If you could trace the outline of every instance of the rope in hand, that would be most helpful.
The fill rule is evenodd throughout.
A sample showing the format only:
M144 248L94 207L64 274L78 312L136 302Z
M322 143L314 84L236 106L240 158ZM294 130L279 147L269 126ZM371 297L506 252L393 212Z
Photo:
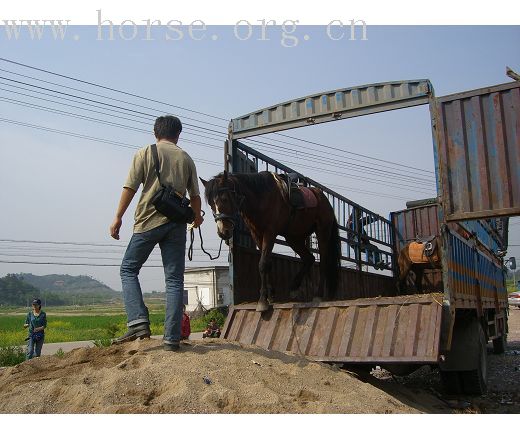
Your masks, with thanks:
M198 227L198 228L200 240L201 242L201 249L210 259L211 260L215 260L219 258L220 257L223 240L221 238L221 240L217 256L214 257L208 252L204 249L203 239L201 230L201 226ZM192 261L193 257L194 232L193 226L190 230L190 245L188 251L188 257L189 261ZM204 217L205 213L202 209L201 211L202 213L202 217Z

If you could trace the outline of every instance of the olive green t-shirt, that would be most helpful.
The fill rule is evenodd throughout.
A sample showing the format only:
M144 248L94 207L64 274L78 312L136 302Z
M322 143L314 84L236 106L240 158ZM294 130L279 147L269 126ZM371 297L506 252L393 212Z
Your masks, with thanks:
M149 145L138 150L135 155L124 187L137 191L140 185L143 184L143 189L135 213L134 233L144 232L169 222L168 218L157 212L150 200L160 188L154 166L152 152ZM162 140L156 143L159 157L161 182L165 185L174 187L177 192L184 195L187 190L190 198L200 195L199 191L196 168L194 162L188 154L172 142Z

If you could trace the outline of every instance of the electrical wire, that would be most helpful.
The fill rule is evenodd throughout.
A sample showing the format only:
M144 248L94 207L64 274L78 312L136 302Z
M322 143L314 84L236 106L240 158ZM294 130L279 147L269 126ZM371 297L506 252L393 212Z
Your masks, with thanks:
M434 185L428 179L422 178L415 175L408 175L365 165L361 165L348 161L331 159L309 152L304 152L285 146L283 155L288 156L285 151L290 151L296 154L305 154L306 157L315 158L321 161L334 166L340 164L355 168L355 171L364 171L368 173L405 181L416 182L420 185L427 186ZM24 101L9 99L11 98L0 97L0 99L10 103L62 115L69 116L116 127L144 133L148 133L148 130L141 129L126 125L65 111L42 106ZM254 140L258 144L267 146L267 150L271 152L282 154L277 151L282 147L270 143ZM184 131L190 134L210 140L220 140L219 138L211 137L204 134L200 134L198 128L194 128L195 132L189 129ZM216 149L221 149L221 147L203 143L189 138L184 138L189 142ZM145 121L136 121L135 119L123 118L139 123L145 124ZM66 104L57 103L61 106ZM104 115L113 116L106 113Z
M228 120L225 118L198 111L184 107L174 105L150 98L91 82L39 68L4 58L0 58L1 61L48 74L85 84L144 100L161 104L169 107L182 109L182 110L202 115L227 122ZM297 137L279 133L274 133L275 135L286 138L295 140L306 143L322 146L340 151L342 153L361 157L409 169L413 169L433 174L432 170L427 170L396 162L384 160L379 158L352 152L347 150L303 139ZM12 74L22 75L11 71L6 71ZM93 92L88 92L82 91L82 93L89 93L93 94ZM61 87L69 87L67 86L61 85ZM115 100L117 98L110 98ZM28 77L34 79L34 77ZM40 81L46 81L40 79Z

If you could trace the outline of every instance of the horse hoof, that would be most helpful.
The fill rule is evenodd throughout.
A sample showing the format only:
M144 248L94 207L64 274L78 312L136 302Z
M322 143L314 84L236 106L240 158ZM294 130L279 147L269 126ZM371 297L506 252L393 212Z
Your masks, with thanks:
M268 310L269 308L268 303L264 301L262 302L258 302L257 304L256 311L259 312L264 312Z

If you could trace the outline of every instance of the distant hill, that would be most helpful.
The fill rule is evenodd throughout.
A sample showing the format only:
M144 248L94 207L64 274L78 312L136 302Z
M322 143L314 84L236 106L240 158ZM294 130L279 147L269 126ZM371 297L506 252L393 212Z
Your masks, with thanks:
M95 295L99 294L108 295L119 295L119 293L97 280L89 276L81 275L82 276L62 275L55 274L39 276L28 273L22 273L17 276L25 282L35 287L44 292L60 294L85 295Z
M34 298L39 296L40 292L37 288L19 279L18 275L12 274L8 274L8 275L0 279L0 305L25 306L33 300Z
M115 291L104 284L88 276L54 275L39 276L26 273L20 274L10 274L0 279L0 306L29 306L34 298L40 298L44 306L77 305L82 305L100 303L110 303L116 298L120 299L120 293Z

